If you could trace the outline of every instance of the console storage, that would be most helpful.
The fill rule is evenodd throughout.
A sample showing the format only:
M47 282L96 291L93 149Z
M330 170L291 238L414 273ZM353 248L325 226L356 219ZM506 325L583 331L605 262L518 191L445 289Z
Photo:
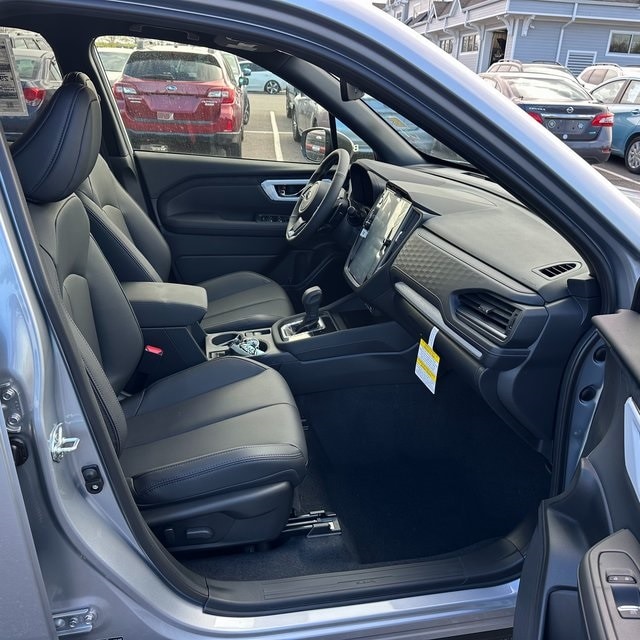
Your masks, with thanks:
M140 324L147 347L140 368L140 373L144 375L146 384L176 372L201 363L206 360L202 347L205 341L205 334L199 324L207 310L207 299L205 290L197 286L169 283L145 282L129 282L121 285Z

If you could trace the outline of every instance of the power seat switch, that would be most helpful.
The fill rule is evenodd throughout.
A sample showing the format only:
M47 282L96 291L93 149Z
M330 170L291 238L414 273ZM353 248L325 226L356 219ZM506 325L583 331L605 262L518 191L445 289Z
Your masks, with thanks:
M82 468L82 473L87 491L92 494L97 494L103 489L104 481L97 465L89 465Z

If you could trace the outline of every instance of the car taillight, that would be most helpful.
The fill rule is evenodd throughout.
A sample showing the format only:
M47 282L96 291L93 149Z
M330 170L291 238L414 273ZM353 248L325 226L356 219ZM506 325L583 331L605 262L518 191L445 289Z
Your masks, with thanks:
M37 107L41 104L45 97L46 93L45 89L39 88L32 88L26 87L22 89L27 106Z
M216 89L212 90L207 93L207 97L210 98L221 99L224 104L231 104L235 102L235 90L231 88L227 88L223 89Z
M130 95L137 94L137 90L133 86L120 83L116 83L113 88L114 92L121 95Z
M545 124L544 123L542 116L539 113L535 112L526 112L537 122L541 124Z
M612 127L614 123L614 114L609 112L605 112L596 115L592 121L590 126Z

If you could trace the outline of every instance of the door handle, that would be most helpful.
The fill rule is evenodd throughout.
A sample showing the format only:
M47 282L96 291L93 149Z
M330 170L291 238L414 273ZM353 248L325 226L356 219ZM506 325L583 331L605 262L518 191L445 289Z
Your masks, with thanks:
M272 200L277 201L296 201L305 185L307 184L308 180L302 179L293 179L285 180L267 180L262 182L261 186L266 195Z
M631 115L635 116L640 115L640 109L635 109L631 111Z

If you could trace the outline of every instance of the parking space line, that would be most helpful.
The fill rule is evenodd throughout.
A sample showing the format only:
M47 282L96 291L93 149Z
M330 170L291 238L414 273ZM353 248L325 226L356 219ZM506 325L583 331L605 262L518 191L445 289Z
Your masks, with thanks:
M269 135L273 135L273 131L272 129L268 130L251 130L245 129L245 133L262 134Z
M638 181L621 175L614 172L610 170L599 167L593 167L597 170L615 177L617 179L624 180L633 184L638 189Z
M270 111L270 115L273 134L274 147L276 159L278 161L282 161L283 159L282 151L280 141L280 134L277 126L276 119L274 111Z

